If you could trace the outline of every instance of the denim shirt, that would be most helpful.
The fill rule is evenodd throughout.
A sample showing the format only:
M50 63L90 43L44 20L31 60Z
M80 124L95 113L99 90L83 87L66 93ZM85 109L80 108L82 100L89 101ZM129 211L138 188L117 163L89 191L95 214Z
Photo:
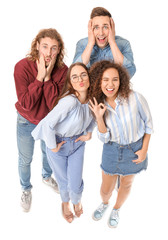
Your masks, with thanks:
M134 65L133 53L129 41L119 36L115 36L115 40L117 45L119 49L123 55L124 56L123 65L127 70L131 78L135 73L136 71L135 63ZM94 63L98 61L105 60L114 60L111 49L109 44L104 48L102 49L100 48L95 44L92 50L91 56L90 57L90 61L87 66L88 68ZM84 51L86 47L88 42L88 38L85 38L78 41L76 47L76 52L73 61L73 63L78 62L82 62L82 54Z

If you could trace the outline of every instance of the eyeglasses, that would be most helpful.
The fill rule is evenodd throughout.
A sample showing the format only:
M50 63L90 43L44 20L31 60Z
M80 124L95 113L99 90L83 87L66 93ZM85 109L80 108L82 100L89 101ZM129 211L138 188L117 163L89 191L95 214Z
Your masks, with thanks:
M82 72L79 76L75 75L71 76L71 80L73 83L77 83L79 81L79 77L84 81L88 80L88 74L84 72L83 74Z

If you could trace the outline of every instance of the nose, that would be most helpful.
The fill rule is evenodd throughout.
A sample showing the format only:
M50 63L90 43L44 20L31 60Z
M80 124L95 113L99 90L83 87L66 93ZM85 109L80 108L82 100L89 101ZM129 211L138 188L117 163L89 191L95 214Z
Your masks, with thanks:
M78 80L79 82L83 82L83 80L81 76L78 76Z
M103 33L103 28L101 26L99 29L99 35L103 35L104 31Z
M109 80L108 84L110 86L108 87L113 87L114 85L113 80Z
M47 55L50 56L51 56L51 51L50 47L47 51Z

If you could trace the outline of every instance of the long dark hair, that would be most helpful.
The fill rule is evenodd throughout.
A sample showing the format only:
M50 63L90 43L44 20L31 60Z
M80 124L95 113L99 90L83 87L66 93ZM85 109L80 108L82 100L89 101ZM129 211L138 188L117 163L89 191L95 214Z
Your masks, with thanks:
M89 77L89 73L88 69L85 64L84 64L80 62L75 62L77 63L72 64L69 68L67 72L67 73L66 77L65 82L60 95L56 100L53 106L53 108L58 104L59 100L66 96L70 95L72 94L77 95L78 92L74 89L71 83L70 78L71 71L73 67L78 66L82 66L86 71ZM87 100L89 97L90 87L89 87L87 96Z

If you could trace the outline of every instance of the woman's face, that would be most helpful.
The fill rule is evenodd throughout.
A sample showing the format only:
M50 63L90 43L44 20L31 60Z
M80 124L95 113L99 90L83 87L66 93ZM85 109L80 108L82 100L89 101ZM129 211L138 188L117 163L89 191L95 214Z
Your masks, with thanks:
M73 87L76 91L80 93L83 92L87 92L87 88L88 89L90 85L89 78L87 71L81 66L75 65L77 66L75 66L71 69L70 78L71 83Z
M101 87L102 91L106 96L108 98L112 100L115 100L116 96L117 97L120 84L120 81L118 71L114 68L110 68L106 70L105 71L103 74L101 83Z

